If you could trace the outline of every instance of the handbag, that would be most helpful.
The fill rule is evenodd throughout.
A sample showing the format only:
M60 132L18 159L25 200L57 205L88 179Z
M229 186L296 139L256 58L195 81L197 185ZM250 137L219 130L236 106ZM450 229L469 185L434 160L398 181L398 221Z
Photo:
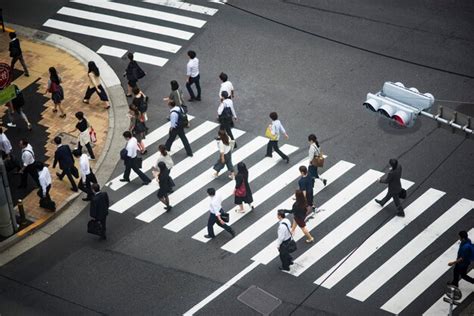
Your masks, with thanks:
M226 223L228 223L230 220L230 214L226 212L221 208L220 212L220 216L222 220Z
M97 138L96 133L92 126L90 126L89 133L91 140L92 143L96 143L97 142Z
M72 166L71 171L70 169L72 175L76 178L79 178L79 173L78 169L74 166Z
M278 140L277 139L277 135L273 134L271 129L271 125L267 126L267 127L265 131L265 137L271 140L272 141Z
M246 190L245 181L243 181L241 185L237 188L235 190L235 196L238 197L245 197L246 195Z
M407 191L406 190L402 188L403 189L399 192L398 197L402 199L406 199L407 195Z
M102 233L102 226L101 222L95 219L91 219L88 223L87 228L87 232L91 234L98 235L100 236Z
M125 160L128 156L128 152L126 148L122 148L124 149L121 149L120 154L120 158L121 160Z
M136 166L140 169L142 168L142 165L143 161L142 157L137 157L139 156L135 157L134 162Z
M317 155L316 153L311 162L311 165L315 167L323 167L324 165L324 159L325 161L322 151L318 148L316 147L318 151L318 153Z
M297 245L295 241L292 236L291 232L289 228L286 224L283 223L286 227L290 233L290 239L287 243L286 246L289 253L292 253L296 251L297 249Z

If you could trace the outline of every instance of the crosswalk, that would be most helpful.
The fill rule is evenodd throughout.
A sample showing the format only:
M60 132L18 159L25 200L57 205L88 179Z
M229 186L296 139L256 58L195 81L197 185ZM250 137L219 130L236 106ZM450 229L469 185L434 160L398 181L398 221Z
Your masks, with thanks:
M168 62L170 54L176 54L186 42L191 39L199 29L203 28L209 19L218 12L218 9L210 6L192 4L177 0L149 0L135 1L134 5L108 0L70 0L69 4L59 9L54 16L46 21L42 26L52 29L101 39L108 42L97 49L97 53L122 59L128 51L132 50L136 61L162 67Z
M384 196L388 191L375 183L384 172L371 169L364 170L349 162L341 160L329 164L321 176L328 181L326 187L319 181L315 182L314 193L318 202L321 194L326 195L326 201L317 205L320 209L307 224L308 231L319 232L326 222L338 218L339 223L324 236L315 235L316 243L300 246L289 274L295 277L313 278L315 284L329 291L349 277L359 279L356 286L344 293L349 298L363 302L368 301L390 281L399 277L401 272L431 245L447 238L453 241L450 246L438 249L437 258L424 266L420 266L417 274L381 304L379 309L395 314L400 314L435 284L439 285L439 296L444 291L443 284L451 270L446 263L455 257L459 243L455 243L457 231L450 228L473 216L474 201L463 198L456 202L439 216L433 218L428 226L416 226L416 235L361 279L356 273L367 260L377 260L377 253L390 242L396 240L423 215L431 213L438 203L447 196L445 192L431 188L417 194L405 202L405 217L389 217L353 251L343 258L326 271L314 270L315 266L327 259L328 254L348 240L360 239L358 232L379 216L394 213L393 205L387 203L384 208L373 201ZM134 213L136 220L151 224L162 216L167 223L160 223L165 230L179 234L184 234L196 242L213 243L204 237L208 228L201 226L208 213L208 200L204 192L207 187L214 186L223 199L225 205L232 205L235 182L222 175L216 180L212 175L212 167L217 157L217 146L214 138L219 124L208 121L193 123L193 128L187 130L187 136L194 149L194 157L186 157L180 140L176 140L171 152L175 164L170 173L179 186L169 197L174 210L163 217L164 207L153 194L159 189L157 182L141 187L138 180L128 183L118 182L122 175L118 175L108 183L109 189L118 193L120 197L109 209L118 213ZM251 271L257 265L268 265L278 257L274 231L277 221L275 209L291 209L293 202L293 194L299 174L298 167L307 164L307 158L300 160L295 158L306 156L306 149L287 144L281 146L282 151L291 156L294 161L287 164L277 155L264 157L267 139L250 135L243 130L235 129L234 134L239 140L239 148L233 151L234 166L241 161L246 162L249 170L249 180L253 193L255 209L247 209L245 213L234 212L235 206L228 208L231 214L229 224L238 232L234 238L216 237L224 242L220 249L233 254L242 253L250 244L264 245L248 259L255 264L245 271ZM146 139L147 146L163 143L167 136L168 122L149 133ZM433 296L431 302L423 302L425 310L420 310L418 314L434 315L445 309L445 303ZM157 154L151 154L143 163L143 171L149 172L156 162ZM409 189L417 185L413 181L402 179L403 188ZM293 236L297 242L305 236L298 228ZM472 286L461 283L468 294L472 292ZM467 230L474 235L472 223L468 221ZM216 236L223 231L220 227L215 227ZM360 207L349 211L356 201ZM269 180L262 184L262 177ZM255 162L249 166L248 160ZM332 162L330 155L327 161Z

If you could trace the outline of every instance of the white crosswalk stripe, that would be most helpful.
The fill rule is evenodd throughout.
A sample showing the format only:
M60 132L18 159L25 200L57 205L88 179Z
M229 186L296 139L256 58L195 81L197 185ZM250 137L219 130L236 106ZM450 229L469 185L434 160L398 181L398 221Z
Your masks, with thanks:
M169 56L164 55L177 53L183 45L183 41L190 41L195 34L193 30L197 31L207 23L206 19L192 17L186 15L200 15L206 18L210 18L217 13L218 9L202 5L191 4L176 0L148 0L136 1L134 5L105 0L70 0L70 5L61 8L57 11L55 16L46 21L43 26L62 32L72 33L117 42L113 45L103 45L97 50L98 54L121 58L129 51L133 52L135 61L159 67L163 67L168 61ZM175 11L180 10L181 14L166 12L166 10ZM97 23L104 24L98 28ZM153 49L153 53L146 52ZM155 5L153 9L148 7ZM155 38L160 36L160 40ZM155 21L148 22L151 19Z
M368 194L369 187L375 188L376 181L383 173L375 170L357 171L358 175L342 189L336 192L334 182L340 178L348 177L355 164L341 160L329 167L321 176L329 181L325 187L319 180L315 182L314 195L324 191L329 194L328 200L319 206L320 210L305 224L309 231L321 226L328 218L337 218L338 224L324 236L315 235L317 242L307 248L296 257L288 274L305 279L310 273L303 273L329 257L329 253L336 249L360 230L368 225L387 208L394 208L390 200L383 208L373 201L386 195L386 188L378 194ZM238 206L232 207L229 225L234 226L240 233L220 248L236 255L258 239L265 239L265 246L250 258L253 263L232 279L233 284L260 264L267 265L278 256L276 242L265 233L277 224L276 209L290 209L294 202L293 195L287 196L270 210L265 208L268 200L273 199L285 188L296 189L300 165L307 165L307 157L288 166L281 162L281 158L276 155L272 158L266 157L249 166L249 181L253 190L255 210L248 210L244 214L233 212ZM207 169L190 180L185 178L188 172L217 154L217 145L211 132L217 128L217 123L206 121L186 132L190 143L207 138L198 148L194 148L194 156L177 161L169 174L174 178L185 179L185 183L170 195L170 202L174 207L170 214L176 212L177 216L162 225L166 230L182 234L184 229L191 226L197 229L187 237L200 242L213 244L204 236L207 232L207 227L198 226L197 220L208 213L208 198L201 198L188 209L182 210L179 206L213 181L213 168ZM474 208L474 202L466 199L461 199L420 231L390 258L378 263L378 268L358 284L346 295L360 301L364 301L383 288L388 281L399 277L404 268L425 249L448 231ZM314 281L329 290L342 281L391 240L396 239L404 229L439 201L446 193L429 188L405 207L406 218L392 217L380 227L352 252ZM444 250L433 262L421 267L419 273L379 307L384 310L398 315L412 304L449 270L447 262L456 255L458 243ZM109 182L111 190L129 191L109 208L119 214L133 208L135 212L145 200L152 198L155 202L135 218L149 224L165 213L164 205L151 195L160 188L155 180L149 185L131 189L133 184L119 182L120 175ZM234 136L239 139L239 147L232 155L234 165L257 153L269 141L265 138L258 136L243 143L241 137L245 132L234 128ZM217 191L225 201L233 196L236 181L228 180L224 172L220 175L225 182ZM359 196L363 196L366 200L362 207L344 216L333 216ZM153 144L167 136L168 123L153 131L146 137L147 145ZM433 300L431 308L424 314L433 315L446 309L446 303ZM157 154L153 153L144 161L142 171L148 171L156 162ZM297 147L285 143L280 149L288 155L298 154ZM268 174L275 174L262 185L255 187L256 179ZM178 138L173 146L173 154L184 148ZM293 238L298 242L305 235L297 228ZM402 187L409 189L415 184L411 181L402 179ZM259 217L254 221L241 221L247 214ZM225 285L207 300L212 300L226 289ZM276 174L274 168L277 164L286 168ZM225 231L219 227L213 227L216 235Z
M459 242L456 242L412 280L380 308L394 314L398 314L406 308L413 300L421 294L450 268L447 263L453 260L453 254L457 253L459 246ZM471 237L474 233L474 229L471 229L468 233Z
M464 199L462 199L447 211L406 245L351 291L346 295L361 301L365 300L410 262L414 259L414 256L433 243L442 234L470 211L474 206L474 202Z

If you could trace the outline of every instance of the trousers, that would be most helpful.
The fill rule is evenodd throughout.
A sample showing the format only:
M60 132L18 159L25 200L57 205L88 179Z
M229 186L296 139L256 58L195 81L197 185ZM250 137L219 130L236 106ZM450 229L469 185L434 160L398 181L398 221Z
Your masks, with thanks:
M92 149L91 143L90 142L85 145L85 147L86 147L90 157L92 158L90 159L95 159L95 156ZM82 152L82 146L79 141L78 144L77 148L79 152Z
M226 224L221 224L217 217L217 216L212 213L210 213L207 226L208 231L208 235L213 238L215 237L215 236L213 228L214 224L216 224L221 227L225 230L232 235L234 233L232 228Z
M15 65L18 60L19 60L24 70L25 75L29 75L29 73L25 62L22 53L21 55L13 57L12 56L11 65L12 72L13 70Z
M403 211L403 208L400 202L399 196L398 195L399 193L394 194L389 191L388 191L385 197L381 200L382 204L384 204L391 198L393 198L393 200L396 206L398 211Z
M290 242L291 238L281 243L279 250L279 256L282 264L282 268L286 270L288 270L290 266L290 264L293 260L292 256L291 255L288 250L287 244Z
M474 284L474 278L470 277L467 273L468 266L462 266L458 264L456 264L453 271L453 279L452 284L456 286L457 287L459 286L459 282L460 278L461 278L469 282Z
M200 77L200 75L195 76L197 77L190 77L188 81L187 83L186 81L186 87L191 98L192 99L200 99L201 97ZM191 87L192 84L195 84L197 92L197 96L196 97Z
M71 168L65 168L67 169L62 169L62 172L59 177L60 177L61 180L64 176L68 176L67 177L71 184L73 190L77 191L77 186L72 175Z
M176 138L176 136L179 136L182 142L186 152L188 156L192 156L192 151L187 138L184 131L184 128L180 127L176 128L172 128L169 133L169 136L165 144L166 150L169 151L171 150L171 147L173 143Z
M279 149L278 144L278 140L270 140L267 145L267 151L266 156L272 157L272 150L273 150L280 155L280 156L283 160L287 160L289 159L287 155L286 155Z
M131 170L133 170L140 178L144 183L148 183L151 182L150 178L143 173L137 165L134 158L127 157L124 162L125 164L125 169L123 178L127 180L129 180Z

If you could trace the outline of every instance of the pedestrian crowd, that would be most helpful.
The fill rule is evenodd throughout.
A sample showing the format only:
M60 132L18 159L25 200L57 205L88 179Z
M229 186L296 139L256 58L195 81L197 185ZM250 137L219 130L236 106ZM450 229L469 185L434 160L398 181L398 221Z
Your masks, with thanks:
M127 53L129 62L124 73L127 80L127 97L131 99L128 112L129 128L122 133L126 144L119 154L125 168L121 182L129 182L132 169L146 186L155 180L159 186L157 196L167 212L172 211L170 196L176 186L171 176L173 166L172 147L176 137L180 138L188 157L193 157L193 152L186 135L186 130L189 126L188 110L183 93L177 80L170 80L171 93L163 99L169 108L169 130L166 142L158 146L158 157L150 176L141 171L142 157L148 153L144 140L149 129L146 123L149 98L137 85L147 74L134 59L133 53ZM55 173L60 180L67 176L73 192L80 190L86 193L83 201L90 201L90 215L92 219L88 224L88 231L106 240L106 221L109 205L107 192L102 192L89 162L95 158L92 146L96 139L93 129L82 111L75 113L77 121L74 132L78 132L78 146L73 150L58 136L53 139L57 147L54 157L53 168L58 164L61 172ZM279 209L276 214L278 219L277 244L281 262L280 270L289 272L294 260L291 255L297 248L294 238L296 227L300 228L306 238L305 243L312 244L315 239L305 225L317 211L313 190L316 179L326 186L328 181L320 176L317 169L324 166L324 156L315 133L307 136L308 143L308 164L299 166L298 188L294 194L294 203L291 209ZM249 172L244 162L239 162L235 171L231 156L237 145L232 130L238 118L234 104L235 98L234 87L227 74L223 72L218 75L221 82L218 93L217 120L220 125L216 139L218 151L217 160L213 168L216 179L226 166L229 180L235 181L234 200L237 213L246 213L244 203L254 210L252 192L249 182ZM21 177L20 187L26 187L29 175L39 188L40 206L54 210L55 206L50 197L51 179L47 166L36 160L33 148L26 138L20 141L21 161L17 167ZM402 166L396 159L389 159L390 171L377 181L388 185L387 195L382 199L374 201L382 207L392 198L398 210L396 216L405 216L400 200L407 196L401 184ZM222 208L222 197L215 188L211 187L206 189L209 199L209 214L206 238L215 238L214 225L218 225L234 237L236 233L229 225L230 214ZM460 231L459 236L461 243L456 260L448 263L454 267L454 275L450 285L458 286L460 277L473 284L473 278L466 274L474 253L472 244L465 231ZM276 112L270 112L265 134L268 139L265 157L271 157L274 151L288 164L291 159L278 147L281 137L290 138ZM185 86L189 95L188 103L201 101L200 69L196 52L191 50L186 53L189 58L186 68ZM110 108L109 100L100 78L100 72L95 62L89 61L87 76L89 84L82 103L88 104L93 94L97 94L106 109ZM60 119L67 117L62 105L64 98L61 78L54 67L49 67L49 78L45 94L50 93L54 105L53 112L59 112ZM23 67L25 76L29 75L22 53L20 43L15 33L10 33L10 51L12 70L18 60ZM31 131L31 124L22 109L25 100L17 87L17 97L9 105L9 127L15 127L13 113L19 113ZM0 150L4 159L11 159L12 145L0 127ZM79 171L75 166L75 158L79 159Z

